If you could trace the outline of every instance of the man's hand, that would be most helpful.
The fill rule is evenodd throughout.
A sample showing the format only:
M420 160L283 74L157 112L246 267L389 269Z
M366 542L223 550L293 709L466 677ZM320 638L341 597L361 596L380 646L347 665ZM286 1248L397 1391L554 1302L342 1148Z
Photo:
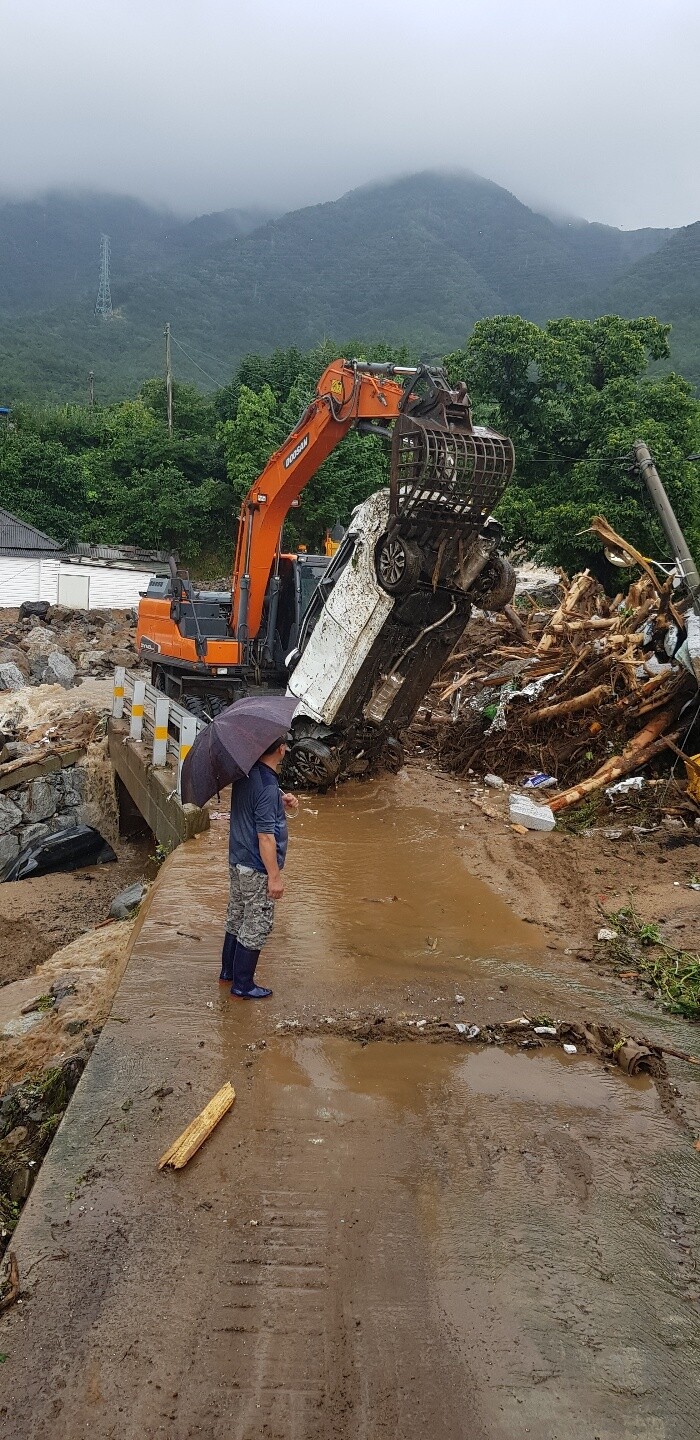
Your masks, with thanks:
M268 875L267 893L270 900L280 900L284 893L284 880L277 862L277 855L275 835L258 832L258 840L260 855Z
M281 900L284 893L284 880L281 872L279 870L276 875L272 875L268 874L268 882L267 886L268 898L274 901Z
M299 807L299 802L298 798L295 794L288 792L282 792L282 799L284 808L286 813L291 814L296 813Z

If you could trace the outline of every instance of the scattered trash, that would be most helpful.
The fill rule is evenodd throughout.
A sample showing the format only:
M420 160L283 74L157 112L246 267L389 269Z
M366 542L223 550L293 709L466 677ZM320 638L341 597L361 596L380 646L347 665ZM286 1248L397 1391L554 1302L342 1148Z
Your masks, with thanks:
M505 790L507 787L506 783L500 776L490 773L484 774L484 784L492 788L500 790Z
M620 781L606 788L605 791L606 796L611 799L618 796L624 796L630 793L641 791L646 783L644 776L633 776Z
M651 1052L646 1046L640 1045L632 1039L626 1039L623 1043L615 1047L614 1054L618 1064L626 1074L633 1075L650 1068L653 1059Z
M546 774L542 772L537 772L524 779L521 783L523 789L545 789L555 787L558 783L555 777Z
M541 1025L539 1026L534 1026L534 1033L540 1035L547 1035L556 1036L557 1032L556 1027L547 1025Z
M563 1049L566 1054L571 1055L577 1054L577 1046L573 1044L569 1043L563 1043Z
M528 1017L522 1016L504 1022L504 1027L508 1029L517 1028L529 1027L531 1022Z
M464 995L460 994L456 994L454 998L456 1004L461 1005L465 1004L465 999Z
M230 1082L226 1082L208 1104L166 1151L158 1162L158 1169L162 1170L166 1166L176 1169L183 1168L197 1151L219 1122L235 1102L235 1092Z
M456 1022L455 1027L459 1034L466 1034L468 1029L467 1024L465 1023Z
M468 1028L466 1032L467 1039L472 1040L476 1039L481 1033L480 1027L475 1024L471 1024Z
M554 814L549 806L538 804L525 796L512 793L509 800L509 813L511 822L524 825L528 830L548 832L554 829L555 823Z
M611 942L618 938L618 932L614 930L604 927L602 927L597 934L598 941L605 942Z

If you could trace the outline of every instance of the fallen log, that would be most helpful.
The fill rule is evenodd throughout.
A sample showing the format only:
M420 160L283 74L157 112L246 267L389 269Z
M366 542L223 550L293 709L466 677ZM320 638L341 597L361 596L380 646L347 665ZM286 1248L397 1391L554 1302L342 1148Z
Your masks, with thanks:
M542 707L530 714L526 714L523 718L526 724L532 725L551 718L565 716L598 706L603 700L613 698L610 684L600 684L580 695Z
M616 781L637 767L641 767L678 737L680 728L667 736L662 733L666 726L674 722L675 710L666 709L654 717L632 740L621 755L613 757L587 779L553 797L549 802L551 810L556 813L578 803L592 793Z

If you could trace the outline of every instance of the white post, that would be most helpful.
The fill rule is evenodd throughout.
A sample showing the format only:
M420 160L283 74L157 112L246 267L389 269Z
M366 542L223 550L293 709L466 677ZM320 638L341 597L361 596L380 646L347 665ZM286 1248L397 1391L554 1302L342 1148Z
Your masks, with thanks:
M180 724L180 734L177 779L177 793L181 796L181 779L183 763L197 736L197 718L193 715L187 715L182 717Z
M146 681L142 680L134 680L131 708L130 738L136 741L141 741L142 737Z
M117 666L114 673L113 693L112 716L116 719L122 719L124 709L125 677L125 667Z
M166 765L167 761L169 702L167 695L158 695L155 706L153 754L153 767L161 767Z

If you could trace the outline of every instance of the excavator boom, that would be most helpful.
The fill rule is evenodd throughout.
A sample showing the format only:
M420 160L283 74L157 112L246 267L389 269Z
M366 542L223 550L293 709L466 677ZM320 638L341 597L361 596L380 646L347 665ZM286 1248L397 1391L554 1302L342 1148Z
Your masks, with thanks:
M293 431L273 455L241 505L232 587L232 633L242 643L258 635L270 573L278 550L284 520L313 474L358 420L381 422L396 420L405 393L403 384L393 377L416 375L416 368L334 360L321 375L314 398Z

